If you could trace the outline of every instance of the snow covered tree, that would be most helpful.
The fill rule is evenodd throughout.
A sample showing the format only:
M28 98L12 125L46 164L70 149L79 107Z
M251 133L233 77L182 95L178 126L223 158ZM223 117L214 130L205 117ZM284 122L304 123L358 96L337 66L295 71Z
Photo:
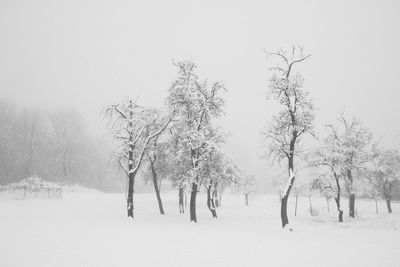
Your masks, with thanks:
M196 211L196 199L197 193L202 182L199 172L201 164L204 163L206 151L213 146L219 140L215 140L216 135L212 134L215 130L212 120L221 115L224 101L219 94L226 89L221 82L215 82L209 87L207 81L200 81L195 72L196 66L193 62L187 61L174 63L178 70L178 77L171 86L167 100L167 106L172 110L176 110L176 118L174 121L173 132L175 140L179 143L178 147L186 151L179 153L181 156L189 155L191 164L191 168L183 177L183 181L190 190L190 221L197 222Z
M215 199L213 194L219 182L224 178L223 173L223 154L216 149L211 149L207 151L206 158L202 166L200 173L201 179L206 190L207 194L207 206L211 213L213 218L217 218L216 206Z
M224 163L223 164L223 168L222 179L219 179L217 183L215 184L213 193L213 197L216 207L220 207L222 203L222 195L225 189L229 186L237 186L240 184L241 172L238 166L230 159L226 158Z
M352 118L349 122L342 114L338 120L342 129L341 131L339 127L328 125L331 131L329 138L330 146L331 146L330 150L334 153L333 156L336 157L336 164L340 164L340 167L342 175L345 179L345 184L347 192L349 196L349 215L351 218L355 218L355 209L356 187L357 180L360 176L362 168L365 168L365 164L369 159L369 155L366 149L370 143L372 135L368 129L364 127L358 119Z
M388 213L392 213L391 201L392 197L395 192L399 191L400 187L400 152L397 150L386 150L373 146L372 167L367 178L374 192L378 195L385 199L387 205Z
M148 168L150 171L151 180L154 188L159 208L160 214L164 215L165 214L160 193L161 188L161 184L164 179L167 179L171 171L171 167L174 165L169 165L169 158L167 153L168 149L168 143L159 143L158 136L153 139L150 144L150 148L147 150L146 154L148 161Z
M281 62L271 69L273 74L269 82L269 95L279 102L283 109L278 114L273 116L269 125L263 134L267 147L267 157L272 157L280 161L286 158L288 166L288 179L284 189L281 204L281 219L283 229L289 222L287 212L287 207L289 195L295 180L294 169L294 160L298 150L298 144L306 133L313 133L314 110L311 98L309 96L309 92L303 88L303 77L298 73L293 73L293 67L310 57L310 55L304 55L302 48L294 47L291 52L280 50L269 55L277 57Z
M341 181L343 178L343 156L340 154L341 152L335 144L335 136L332 132L324 141L324 145L321 147L316 149L309 155L308 159L310 166L319 168L322 172L313 182L313 188L318 189L323 193L329 191L335 195L335 201L338 212L338 218L339 222L343 222L343 210L341 206L341 194L342 192Z
M255 192L256 190L255 180L255 176L253 175L246 175L245 177L244 175L244 180L241 185L242 189L245 199L245 205L248 206L249 204L249 195Z
M111 105L106 108L105 114L108 124L112 131L112 135L118 144L118 157L120 166L124 171L128 178L127 211L128 217L133 217L134 202L133 204L134 184L135 178L146 150L150 142L164 131L172 120L172 116L161 116L158 110L144 107L139 105L132 99L128 99L117 104Z

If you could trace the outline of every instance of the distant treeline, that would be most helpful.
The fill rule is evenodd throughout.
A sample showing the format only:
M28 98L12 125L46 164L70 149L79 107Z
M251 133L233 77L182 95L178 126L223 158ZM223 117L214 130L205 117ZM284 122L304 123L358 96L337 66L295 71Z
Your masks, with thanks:
M46 180L61 183L79 183L86 186L106 191L121 191L124 187L125 180L121 175L118 167L112 157L112 145L110 140L100 134L95 134L91 131L80 113L72 109L58 109L46 110L35 108L23 108L4 100L0 100L0 185L19 181L32 175L36 175Z

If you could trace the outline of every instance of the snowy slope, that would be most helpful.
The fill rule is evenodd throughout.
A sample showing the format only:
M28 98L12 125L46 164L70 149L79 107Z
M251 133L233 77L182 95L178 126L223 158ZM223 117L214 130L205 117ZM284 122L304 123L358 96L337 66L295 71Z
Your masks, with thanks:
M177 194L173 192L163 195L167 216L158 215L155 197L151 194L136 194L135 220L126 218L124 195L80 192L66 192L61 200L34 199L20 200L4 200L0 202L0 266L398 266L398 254L400 250L400 205L395 202L393 216L384 215L385 211L382 202L381 215L375 215L374 202L358 201L360 218L355 221L347 221L340 226L336 221L336 215L332 202L330 215L326 211L326 204L323 200L313 199L313 205L320 210L320 217L310 217L307 213L308 199L300 199L298 217L292 215L293 198L290 203L290 219L295 232L284 231L280 230L279 205L277 196L252 196L249 207L245 207L241 195L223 195L223 207L218 210L219 219L212 219L207 209L204 195L198 195L198 224L189 223L188 214L179 215L177 204Z

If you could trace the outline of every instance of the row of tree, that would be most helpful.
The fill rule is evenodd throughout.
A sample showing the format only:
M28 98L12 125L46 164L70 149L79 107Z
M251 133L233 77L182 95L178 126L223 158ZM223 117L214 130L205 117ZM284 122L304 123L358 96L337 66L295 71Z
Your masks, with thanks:
M373 142L372 134L357 118L347 119L341 114L338 125L326 125L328 133L326 137L319 140L314 131L314 107L308 91L304 89L302 76L298 72L294 73L294 67L311 56L303 53L302 47L294 47L291 51L281 50L268 54L277 58L279 62L271 68L272 76L269 82L269 95L279 102L282 108L280 112L274 116L263 134L266 144L266 157L276 159L280 161L287 160L288 178L281 195L281 213L282 227L286 226L289 222L287 214L287 205L289 196L294 184L297 171L294 164L296 157L309 168L313 169L314 177L311 187L325 193L329 191L334 197L337 206L339 222L343 222L343 210L341 205L342 187L349 199L349 217L355 218L355 205L356 195L372 194L376 199L379 195L386 200L389 213L391 213L391 199L400 186L400 152L393 149L383 149L377 142ZM303 138L307 133L321 142L316 149L301 150Z
M186 193L190 194L189 207L191 221L197 222L196 207L196 200L197 194L203 187L207 194L207 205L213 217L217 217L216 207L221 203L221 193L228 184L238 183L240 172L234 163L223 153L221 146L225 140L225 135L217 125L217 119L223 113L224 101L222 94L225 90L223 83L217 82L210 84L205 80L200 80L196 73L196 65L188 60L174 63L178 71L177 79L172 82L164 107L160 108L151 108L142 106L134 99L129 98L119 103L108 106L105 111L105 117L116 145L116 159L128 178L127 209L128 217L134 217L134 193L135 179L141 166L144 162L152 180L158 202L160 213L164 214L160 192L160 184L163 179L170 179L178 189L179 211L184 212L184 201Z

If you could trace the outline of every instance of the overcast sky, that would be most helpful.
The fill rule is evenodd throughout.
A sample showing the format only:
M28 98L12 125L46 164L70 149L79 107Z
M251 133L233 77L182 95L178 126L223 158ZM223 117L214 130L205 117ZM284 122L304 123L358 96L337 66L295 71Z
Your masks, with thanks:
M400 148L399 100L400 96L400 6L399 1L190 1L132 1L76 0L62 1L0 0L0 97L12 100L20 104L46 107L71 106L86 114L95 128L100 126L99 112L102 107L127 95L136 96L145 105L162 105L169 87L176 75L172 60L191 59L197 63L200 77L226 82L226 114L223 120L224 129L232 134L226 148L246 172L256 174L259 179L269 175L267 163L257 158L262 154L260 132L276 110L276 105L266 100L269 64L262 49L271 51L300 43L313 56L297 69L303 73L306 88L310 90L317 108L317 125L332 123L345 106L347 116L358 116L375 134L376 138L384 137L384 144Z

